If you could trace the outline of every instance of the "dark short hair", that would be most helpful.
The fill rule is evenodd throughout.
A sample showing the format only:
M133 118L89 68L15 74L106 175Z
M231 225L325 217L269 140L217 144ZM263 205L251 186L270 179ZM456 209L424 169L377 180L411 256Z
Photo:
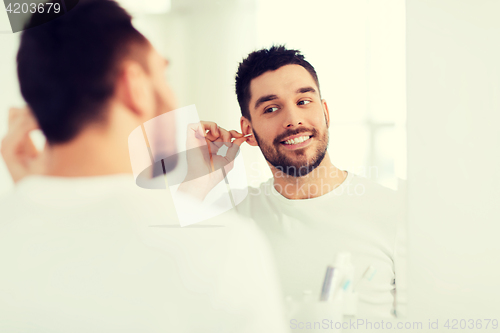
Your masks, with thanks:
M236 77L235 88L242 115L251 121L249 105L251 99L250 86L252 80L266 72L276 70L283 66L293 64L299 65L305 68L312 76L319 90L319 81L315 69L304 57L298 50L288 49L283 45L273 46L267 49L263 49L250 53L239 65Z
M83 0L72 10L50 22L39 25L42 14L35 13L28 22L25 30L22 34L17 57L17 69L21 93L33 112L48 142L52 144L70 141L88 124L102 122L106 119L106 106L115 90L115 86L122 60L128 57L135 57L147 69L145 53L148 40L132 26L130 15L114 1L108 0Z

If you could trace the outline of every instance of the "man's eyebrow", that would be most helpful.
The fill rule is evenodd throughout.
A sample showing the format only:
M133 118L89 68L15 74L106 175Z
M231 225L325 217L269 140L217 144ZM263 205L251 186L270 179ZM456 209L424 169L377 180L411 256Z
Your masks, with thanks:
M266 95L261 97L256 101L255 106L254 108L257 109L261 104L266 102L269 101L273 100L278 99L278 96L273 94L269 95Z
M312 87L311 86L307 87L300 88L295 92L298 94L310 92L314 93L317 91Z

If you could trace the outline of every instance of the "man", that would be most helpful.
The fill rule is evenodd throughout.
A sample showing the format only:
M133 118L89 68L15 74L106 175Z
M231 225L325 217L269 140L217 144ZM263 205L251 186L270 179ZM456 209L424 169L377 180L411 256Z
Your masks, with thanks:
M2 142L2 154L16 183L15 190L0 202L0 332L285 332L278 287L263 239L255 230L226 215L197 228L177 228L173 206L166 191L148 191L137 187L131 174L127 139L132 130L158 115L175 109L175 98L163 75L168 63L132 25L130 16L112 0L85 1L61 17L48 23L28 29L22 34L17 60L19 81L22 94L32 111L16 109L11 110L9 132ZM39 126L47 139L48 145L42 156L34 148L27 134ZM170 145L164 149L174 149L173 128L163 129ZM36 24L42 14L34 14L28 26Z
M248 196L237 208L238 212L253 219L266 233L274 249L285 294L300 300L304 290L312 290L314 297L319 297L327 265L332 265L336 254L350 251L354 268L354 287L359 293L358 316L391 317L404 314L404 261L400 260L403 248L399 245L405 234L398 232L401 223L404 219L403 202L397 193L344 170L340 170L332 164L328 151L330 116L327 102L321 98L318 78L313 66L298 52L278 45L251 53L240 63L236 77L236 93L242 114L241 127L243 135L252 134L246 142L260 148L273 174L273 178L258 188L250 188ZM358 284L369 265L376 269L376 274L370 282ZM398 294L396 299L394 280L398 282Z

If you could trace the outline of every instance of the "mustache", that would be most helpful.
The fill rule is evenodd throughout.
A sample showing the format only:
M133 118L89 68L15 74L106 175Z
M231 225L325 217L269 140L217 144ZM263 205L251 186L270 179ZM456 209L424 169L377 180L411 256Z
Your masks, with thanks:
M276 145L280 144L284 139L290 136L297 135L303 133L311 133L312 137L317 135L317 130L314 128L309 128L311 129L305 128L297 128L299 129L288 130L277 137L275 138L274 143Z

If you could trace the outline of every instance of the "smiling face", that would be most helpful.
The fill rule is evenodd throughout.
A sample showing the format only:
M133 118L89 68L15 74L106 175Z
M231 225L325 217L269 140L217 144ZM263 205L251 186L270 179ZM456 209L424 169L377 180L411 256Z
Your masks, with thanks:
M241 118L241 126L244 134L253 133L255 140L251 138L248 142L252 145L258 145L267 161L277 169L291 176L305 176L319 166L325 156L328 144L328 135L329 115L326 102L320 98L319 89L310 73L302 66L293 64L283 66L273 71L269 71L253 79L250 84L250 99L249 108L251 121L244 117Z

